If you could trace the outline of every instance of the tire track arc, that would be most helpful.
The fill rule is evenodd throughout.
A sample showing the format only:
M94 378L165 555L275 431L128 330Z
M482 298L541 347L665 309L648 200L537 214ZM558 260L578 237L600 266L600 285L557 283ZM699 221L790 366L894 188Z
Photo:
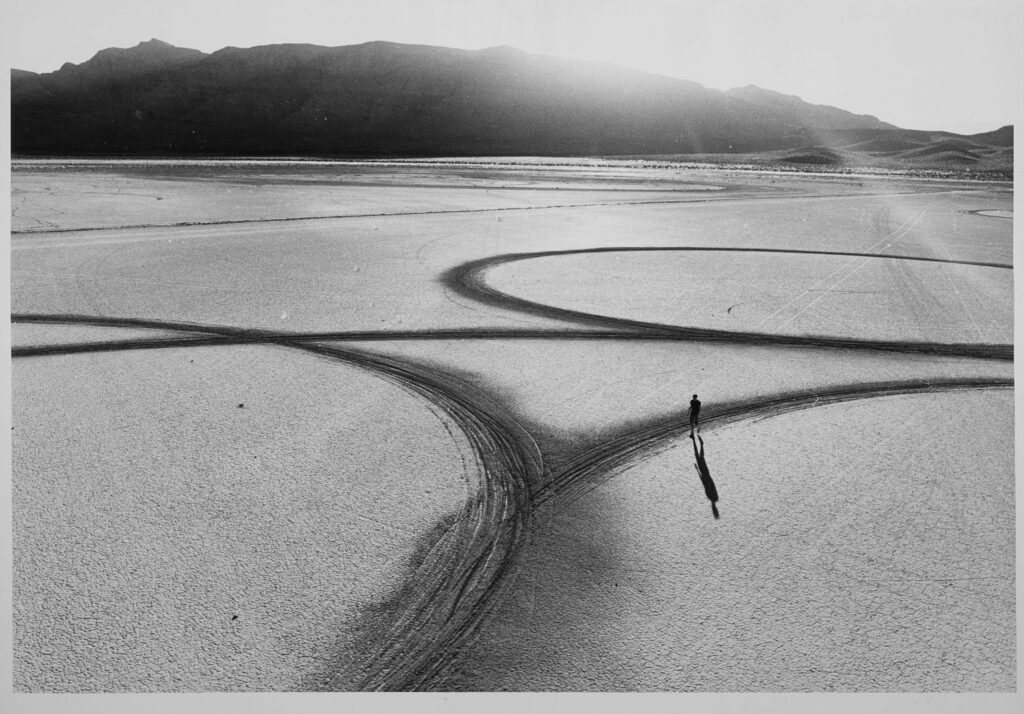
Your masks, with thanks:
M475 496L467 503L455 525L446 532L429 557L402 589L407 595L400 617L394 622L357 688L364 691L418 691L428 689L473 637L489 613L502 602L531 519L530 483L540 481L543 468L540 452L531 436L497 404L461 380L405 361L321 345L298 344L290 346L368 369L423 397L450 417L470 441L481 466L481 482Z
M1001 263L950 260L938 258L865 253L780 249L683 246L648 247L612 246L595 248L502 254L464 263L446 272L441 279L445 286L463 296L481 303L537 316L614 330L628 330L651 337L685 339L695 341L724 342L752 345L778 345L837 349L870 350L917 354L930 354L1011 361L1014 353L1013 344L959 343L879 340L819 335L792 335L750 331L736 331L682 326L610 316L554 306L503 292L490 285L486 279L487 273L494 268L511 263L559 256L625 252L729 252L810 255L871 258L889 260L942 263L1013 270L1012 265Z
M404 584L398 610L375 651L352 671L322 673L316 689L338 689L353 684L362 691L412 691L428 689L480 628L488 613L502 601L531 520L530 482L539 482L544 468L539 450L531 435L483 392L456 378L407 361L323 344L288 341L288 336L268 331L154 320L48 315L19 317L24 322L129 326L182 333L182 338L160 346L176 347L224 344L270 343L299 350L367 370L423 398L453 420L470 443L481 466L476 494L466 502L457 520L432 547L429 555ZM152 340L143 340L144 346L153 347Z
M557 499L561 502L571 501L641 460L666 447L690 429L685 410L626 433L610 434L596 446L579 454L555 472L545 484L531 492L534 508L540 508ZM828 388L787 392L723 404L703 416L701 430L710 430L741 421L769 418L791 412L855 400L890 396L988 389L1013 389L1015 380L1007 378L942 379L872 382L835 386Z
M172 346L261 343L278 344L369 369L429 400L453 419L470 441L481 462L483 480L478 497L467 504L458 521L435 546L435 554L414 573L404 590L407 595L401 611L366 668L357 688L365 690L402 691L433 689L507 593L516 559L530 529L533 511L580 495L677 438L684 429L682 415L673 415L628 433L612 434L599 445L578 455L544 481L544 467L533 438L486 396L452 376L405 361L322 344L296 341L299 336L260 330L147 320L51 315L37 317L40 322L131 326L178 331L184 336ZM712 429L726 423L852 399L916 392L1013 387L1010 379L916 381L860 384L815 391L780 394L723 405L705 417L705 428ZM19 316L20 321L33 321L33 316Z

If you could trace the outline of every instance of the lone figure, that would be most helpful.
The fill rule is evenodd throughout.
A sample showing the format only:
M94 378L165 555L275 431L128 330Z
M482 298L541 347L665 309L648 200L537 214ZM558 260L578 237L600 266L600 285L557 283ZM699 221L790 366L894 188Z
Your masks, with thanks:
M701 409L701 403L697 397L697 394L694 394L690 402L689 413L689 421L692 435L694 431L698 426L700 409Z
M720 515L716 505L719 498L716 486L710 474L709 468L706 463L704 451L704 443L701 437L698 436L696 441L691 433L696 463L696 467L707 497L710 502L713 515L715 519L719 519ZM697 440L701 441L699 453L697 447Z

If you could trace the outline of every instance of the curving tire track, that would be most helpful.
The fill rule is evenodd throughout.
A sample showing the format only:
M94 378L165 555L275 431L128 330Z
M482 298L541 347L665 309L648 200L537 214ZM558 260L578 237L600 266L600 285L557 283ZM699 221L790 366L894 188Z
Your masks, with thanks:
M459 379L409 361L323 344L327 340L363 341L409 339L565 339L714 340L752 344L788 344L833 349L875 349L1012 360L1012 345L977 345L892 342L704 330L602 316L548 306L501 293L485 285L485 271L502 263L554 255L619 251L738 250L717 248L603 248L500 255L458 266L443 277L450 286L478 301L592 326L599 329L383 331L289 333L182 322L80 315L12 315L12 322L128 327L179 332L182 336L21 347L12 349L12 357L25 357L118 350L245 344L277 344L366 369L420 396L451 418L469 440L480 464L481 482L454 525L443 533L401 591L393 616L374 643L379 648L367 661L324 674L310 689L339 689L354 683L359 690L415 691L433 688L507 593L517 557L529 533L534 509L551 507L555 501L577 498L638 460L666 446L688 428L682 414L662 418L627 432L609 435L598 446L579 454L545 479L543 459L534 440L497 402ZM844 401L890 395L970 389L1013 388L1013 379L977 379L859 383L822 390L783 393L722 405L703 420L706 428ZM1005 268L1009 265L867 254L876 258L957 263ZM857 253L740 249L755 252L864 256Z
M669 334L639 334L635 331L617 330L525 329L453 329L449 330L369 331L313 333L288 333L284 335L242 335L231 337L200 336L190 337L161 337L13 346L11 352L12 357L33 357L98 352L221 345L298 343L321 342L355 342L436 340L607 340L630 341L689 341L684 336ZM14 323L30 323L38 321L31 315L16 315L11 317ZM64 324L90 324L87 319Z
M366 667L357 689L375 691L415 691L427 688L469 641L491 610L501 602L530 521L529 482L539 480L543 464L532 437L495 403L461 380L400 360L320 345L284 344L367 369L422 396L449 416L469 439L481 466L482 483L454 526L446 532L403 590L408 596L402 604L402 616L390 626L383 647Z
M585 325L631 331L651 337L675 337L682 340L725 342L752 345L780 345L837 349L878 350L902 353L968 357L1009 361L1013 359L1013 344L948 343L880 340L814 335L791 335L746 331L733 331L681 326L622 318L557 307L515 296L493 288L486 281L486 273L495 267L510 263L556 256L619 252L737 252L797 254L858 257L892 260L946 263L1013 270L1009 264L960 261L936 258L860 253L775 249L706 247L608 247L584 249L503 254L465 263L447 271L441 279L446 287L467 298L493 306L548 318L552 318Z
M546 483L531 493L534 508L540 508L557 498L562 502L574 500L629 466L663 448L689 430L685 410L676 415L625 433L611 435L598 446L579 454L555 472ZM722 404L702 418L701 430L711 430L732 423L752 419L762 419L804 409L860 399L909 394L965 390L1014 388L1014 380L1002 378L972 378L966 379L908 380L864 383L838 386L821 390L807 390L766 395L757 399Z
M445 532L403 588L397 616L387 627L383 647L356 670L327 673L314 688L335 689L355 682L358 690L413 691L427 688L473 636L488 613L501 602L530 521L529 481L539 481L543 466L539 452L531 436L498 405L475 388L455 378L408 362L336 347L290 341L286 335L265 331L146 320L48 315L35 317L20 315L12 321L144 327L184 332L190 336L179 339L141 340L134 347L170 347L271 342L363 368L426 399L456 423L472 445L480 466L481 482L454 525Z
M454 291L482 303L586 326L593 329L510 330L370 331L296 334L178 322L72 315L14 315L13 322L84 324L176 331L182 336L19 347L12 349L13 358L120 350L244 344L276 344L365 369L420 396L453 420L469 440L481 466L477 495L465 505L457 522L435 543L402 592L397 612L372 658L363 664L357 680L358 688L372 690L412 690L432 688L505 595L535 511L580 496L633 463L668 445L688 429L682 414L659 418L636 428L611 433L598 445L579 454L544 480L544 463L533 438L493 399L457 378L412 362L319 343L330 340L359 341L411 339L585 339L709 341L935 354L1012 361L1013 345L898 342L701 329L603 316L554 307L504 294L486 285L486 271L503 263L558 255L620 251L747 251L929 261L1010 269L1011 265L857 253L768 249L673 247L607 248L498 255L455 267L442 277ZM724 404L705 415L704 428L710 429L747 419L764 418L814 406L889 395L959 390L1013 388L1013 379L976 379L858 383L814 391L782 393ZM301 216L253 220L204 221L144 225L12 231L30 248L33 235L86 232L375 217L558 209L567 207L688 203L718 200L702 197L488 208L459 211L422 211L357 215ZM790 200L789 195L765 198L736 196L725 200ZM901 195L893 192L866 193L841 198ZM327 676L322 683L325 689L342 682ZM833 199L837 196L801 196L807 198Z

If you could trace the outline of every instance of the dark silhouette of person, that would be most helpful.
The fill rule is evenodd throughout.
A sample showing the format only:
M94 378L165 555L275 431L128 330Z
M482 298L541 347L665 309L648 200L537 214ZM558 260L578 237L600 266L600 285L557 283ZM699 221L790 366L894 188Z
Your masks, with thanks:
M697 394L694 394L690 402L689 413L689 420L691 431L691 436L692 436L694 429L698 427L699 415L701 407L701 403L697 397Z
M705 460L704 445L702 438L698 436L696 441L691 433L690 437L693 445L696 462L696 467L707 497L711 504L712 512L715 519L721 518L716 504L719 499L717 489ZM697 440L701 441L699 453L697 447Z

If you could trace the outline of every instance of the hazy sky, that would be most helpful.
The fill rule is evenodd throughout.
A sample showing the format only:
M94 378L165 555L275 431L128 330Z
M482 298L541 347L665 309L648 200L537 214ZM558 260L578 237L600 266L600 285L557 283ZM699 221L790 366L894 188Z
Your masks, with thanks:
M43 72L57 69L66 61L81 63L103 47L128 47L152 38L209 52L228 46L244 47L285 41L337 46L379 39L473 49L502 45L563 57L599 60L695 81L719 89L752 84L877 117L903 127L971 132L991 130L1021 117L1024 95L1024 1L1010 0L531 0L4 0L0 15L7 64L14 67Z

